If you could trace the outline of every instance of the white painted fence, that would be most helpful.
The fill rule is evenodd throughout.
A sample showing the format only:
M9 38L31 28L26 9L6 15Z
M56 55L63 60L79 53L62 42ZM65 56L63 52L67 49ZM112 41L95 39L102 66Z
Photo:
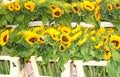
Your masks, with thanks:
M9 75L1 74L0 73L0 77L20 77L20 68L19 57L15 57L5 56L0 56L0 60L6 60L10 61L10 74Z
M107 65L107 61L98 61L100 62L94 61L84 62L81 60L77 60L73 61L73 63L76 67L76 69L72 69L72 73L71 71L70 67L71 69L71 64L70 66L71 62L70 60L64 65L65 69L61 74L61 77L84 77L84 71L83 66L106 66ZM47 76L40 76L39 73L38 68L36 62L38 61L42 61L42 57L35 58L37 57L33 56L32 56L30 60L31 62L32 69L33 73L32 71L33 74L32 77L49 77Z

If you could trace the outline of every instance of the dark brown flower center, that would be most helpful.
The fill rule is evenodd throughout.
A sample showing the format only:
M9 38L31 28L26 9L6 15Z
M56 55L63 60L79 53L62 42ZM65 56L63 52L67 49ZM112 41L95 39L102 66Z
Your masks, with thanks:
M29 8L31 8L31 6L29 5L26 6Z
M120 6L120 4L118 3L116 3L115 6L118 7Z
M7 40L7 35L5 35L3 39L4 42L8 41Z
M58 12L57 10L54 14L57 16L61 15L60 14L59 10Z
M32 38L31 37L29 41L33 43L38 40L36 39L38 38L33 37Z
M77 11L78 11L78 8L77 7L73 7L74 10Z
M59 48L62 50L64 50L64 47L62 46Z
M43 41L45 41L41 38L40 36L40 40Z
M109 5L108 8L109 10L113 8Z
M50 7L53 9L55 9L55 7L53 6Z
M85 6L89 8L92 9L92 7L87 5Z
M115 40L114 40L110 43L114 43L116 47L117 46L119 45L119 42Z
M68 42L68 38L66 36L62 36L62 40L65 42Z

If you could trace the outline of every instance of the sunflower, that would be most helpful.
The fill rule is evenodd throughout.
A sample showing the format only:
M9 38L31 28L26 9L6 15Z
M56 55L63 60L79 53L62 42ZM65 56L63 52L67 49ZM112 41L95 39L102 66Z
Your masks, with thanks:
M105 50L104 57L105 60L109 60L110 59L112 55L110 54L112 54L109 47L107 46L105 46Z
M26 37L31 34L33 33L30 31L25 31L24 33L23 31L24 37Z
M98 4L102 2L102 0L96 0L96 1Z
M38 36L38 42L42 43L40 44L45 44L45 42L43 38L41 37L43 36Z
M94 41L96 41L96 38L93 36L91 36L91 40Z
M62 43L59 47L60 52L64 52L66 50L66 46L63 44Z
M108 36L103 36L103 42L106 44L108 41Z
M71 41L70 37L71 38L69 35L70 34L64 33L62 35L61 33L60 40L61 42L65 44L69 44Z
M72 32L73 34L79 31L80 31L81 27L82 26L77 25L75 28L75 29L72 30Z
M35 8L35 3L31 1L27 2L24 4L24 6L25 8L31 12L33 12Z
M110 12L113 8L112 4L107 4L107 8Z
M84 44L87 40L88 38L88 34L85 34L82 40L79 40L77 44L79 45L77 46L80 46Z
M40 36L35 33L32 33L30 34L26 37L25 36L25 41L30 45L32 45L36 42L38 41L38 37Z
M71 27L65 26L63 26L63 28L61 30L62 33L66 33L70 34L72 30Z
M103 46L103 42L101 41L93 47L95 47L95 49L98 49Z
M116 50L120 49L120 36L115 35L111 35L110 42L111 44L112 42L113 48L114 46Z
M57 8L52 11L52 16L56 18L58 18L62 16L62 10L59 8Z
M50 5L50 8L52 11L56 9L58 7L55 5Z
M22 8L21 7L19 3L17 2L15 2L15 10L18 11Z
M83 31L79 31L79 32L72 36L71 39L73 41L77 40L80 36L81 38L82 32Z
M82 2L80 2L80 10L81 8L83 12L84 10L84 3Z
M12 28L8 31L11 33L15 31L15 28Z
M15 7L13 2L8 4L8 9L9 11L13 11Z
M9 32L10 31L6 30L5 31L1 33L0 38L0 45L3 46L8 42L9 38Z
M101 15L99 11L100 8L98 6L95 10L95 13L94 13L96 21L98 21L100 19Z
M92 30L90 33L90 35L94 35L96 32L96 30Z
M96 36L99 37L100 35L105 33L106 31L106 29L105 28L101 28L96 32Z
M80 9L77 3L72 3L72 9L74 13L78 13L80 10Z
M40 34L42 31L45 31L45 27L44 26L41 26L33 28L33 32Z
M114 3L114 5L115 9L120 9L120 3Z
M95 7L93 3L88 1L84 1L84 8L89 11L93 11Z

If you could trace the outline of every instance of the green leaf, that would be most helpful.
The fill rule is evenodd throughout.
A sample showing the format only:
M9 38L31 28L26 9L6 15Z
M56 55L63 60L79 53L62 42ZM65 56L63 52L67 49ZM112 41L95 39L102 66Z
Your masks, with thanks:
M42 21L43 25L47 25L46 24L48 20L48 18L46 14L43 14L42 17Z
M4 16L7 22L8 21L11 25L13 21L13 17L12 14L8 14Z
M69 26L71 26L71 16L68 14L64 14L63 16L58 19L58 23L62 25Z
M119 70L118 68L119 64L120 63L115 63L117 62L113 60L109 60L111 61L108 61L106 68L106 70L110 77L120 77L118 69Z
M93 55L91 56L95 57L95 52L92 50L89 51L90 55Z
M115 20L112 22L116 29L119 30L120 30L120 20Z
M25 20L24 19L25 16L21 14L22 15L16 16L16 22L21 23Z
M117 51L113 51L112 54L112 56L113 60L119 62L120 60L120 55Z
M88 15L83 18L84 22L92 24L98 27L97 28L101 27L100 26L99 22L96 21L94 15Z
M7 14L7 12L5 8L1 8L0 10L0 14L3 15L3 14Z

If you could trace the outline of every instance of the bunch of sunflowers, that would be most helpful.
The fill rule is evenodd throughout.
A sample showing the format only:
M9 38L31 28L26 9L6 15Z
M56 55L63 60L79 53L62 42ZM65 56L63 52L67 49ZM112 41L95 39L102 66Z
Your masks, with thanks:
M97 30L94 28L88 28L78 25L75 27L73 27L61 25L45 26L42 25L38 27L30 27L29 29L23 30L22 30L18 28L13 28L1 29L0 40L0 46L1 44L0 51L1 49L0 53L1 55L20 56L18 57L24 58L25 61L29 60L29 58L33 55L37 56L35 57L42 56L44 60L46 63L50 61L48 60L57 60L59 57L58 64L62 69L63 71L63 66L69 59L74 60L81 60L85 61L96 60L96 61L107 60L108 62L108 66L112 65L112 67L116 68L115 72L114 72L109 73L111 77L115 74L113 73L118 72L120 67L119 65L120 61L120 38L119 31L115 30L117 29L109 28L101 28ZM112 70L110 68L110 67L107 67L107 72ZM117 73L116 74L116 76L117 77L117 74L118 74L119 77L119 73Z
M3 27L9 24L18 24L21 26L25 28L28 27L28 23L31 21L37 21L35 20L43 21L44 26L48 21L49 23L49 24L53 22L63 25L71 26L71 22L77 22L78 24L81 22L85 22L90 23L96 26L97 27L99 27L101 21L108 21L114 24L117 29L119 29L119 25L120 15L119 17L120 11L119 13L120 7L120 1L118 0L83 0L85 1L79 0L71 0L73 1L67 0L60 0L62 1L56 0L16 0L15 2L11 2L6 4L6 3L1 4L0 13L0 22L2 22L0 25L0 27Z
M64 65L69 59L74 60L81 60L85 61L96 60L96 61L107 60L108 62L106 69L107 74L111 77L119 77L120 67L119 63L120 63L120 33L119 29L120 19L120 1L118 0L86 0L82 1L76 0L60 0L62 1L56 0L16 0L15 2L11 2L7 4L3 3L4 4L0 4L0 23L1 21L0 28L0 55L3 55L18 56L24 60L24 61L28 61L31 56L34 55L37 57L42 56L44 63L48 63L50 59L51 60L57 60L59 57L58 64L63 71L64 69ZM84 22L89 23L94 25L96 27L89 28L83 27L80 25L78 25L74 27L71 26L71 22L76 22L79 24L80 22ZM108 21L114 24L115 28L99 28L101 20L102 21ZM30 21L42 21L43 25L41 25L37 27L30 27L29 24ZM14 28L5 27L8 25L14 25L19 25L18 27ZM49 26L45 26L47 22ZM50 24L53 23L54 21L54 24Z

